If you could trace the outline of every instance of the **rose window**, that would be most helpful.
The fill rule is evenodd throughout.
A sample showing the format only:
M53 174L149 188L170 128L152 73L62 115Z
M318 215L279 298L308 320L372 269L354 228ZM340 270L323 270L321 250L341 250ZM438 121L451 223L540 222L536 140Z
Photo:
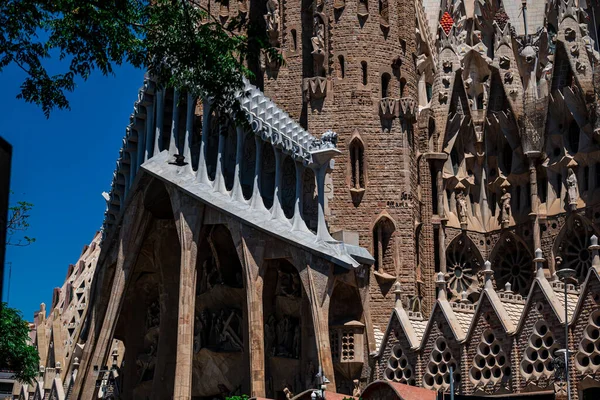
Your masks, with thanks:
M527 295L533 275L532 259L531 256L525 247L519 243L514 238L508 237L501 246L497 253L495 264L495 276L497 280L498 287L503 288L507 282L511 284L512 290L523 295Z
M481 262L478 257L478 252L473 243L462 236L451 243L447 251L447 269L449 274L448 281L448 287L451 297L455 299L460 299L463 292L467 292L467 296L479 290L479 281L476 274L480 270Z
M470 379L475 387L490 385L493 386L502 380L504 376L508 377L511 373L510 365L498 339L490 329L483 333L470 369Z
M596 310L589 316L588 324L583 332L583 336L579 346L575 362L576 368L582 373L596 373L600 368L600 310Z
M580 281L584 280L591 265L591 255L588 248L590 244L588 239L592 234L591 229L589 232L580 220L576 219L573 222L573 226L564 236L558 249L558 253L562 260L559 268L569 268L575 270Z
M450 369L452 368L453 371L455 384L460 383L460 374L457 370L457 364L449 348L445 338L440 337L436 341L433 349L430 355L430 359L426 367L425 373L423 377L423 385L428 389L439 391L440 390L446 391L450 386Z
M387 365L384 374L386 380L398 382L411 385L415 385L414 373L413 368L409 363L406 354L399 345L393 346L391 354L387 362Z
M554 368L552 362L556 351L559 347L555 341L553 334L549 329L545 321L538 321L534 326L533 332L531 334L521 364L521 373L526 381L552 377Z

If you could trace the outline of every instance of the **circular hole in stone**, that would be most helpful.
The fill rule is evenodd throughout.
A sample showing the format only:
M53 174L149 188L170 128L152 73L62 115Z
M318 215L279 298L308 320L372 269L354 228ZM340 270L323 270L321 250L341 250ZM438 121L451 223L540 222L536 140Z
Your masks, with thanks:
M494 355L498 355L500 352L500 345L498 344L496 344L492 346L491 350Z
M600 332L597 328L591 327L590 328L592 329L588 329L588 334L590 338L590 339L595 340L599 338L600 336Z
M540 373L543 372L544 368L544 364L540 361L539 361L535 363L535 370Z
M444 374L443 377L445 383L448 384L450 383L450 379L449 374Z
M546 325L542 323L538 323L536 329L540 335L540 336L544 336L548 330L547 326Z
M595 365L600 365L600 355L594 355L591 359L592 363Z
M498 365L503 366L505 364L506 360L505 356L502 355L498 357Z
M552 229L556 229L557 228L557 224L556 223L552 223L551 225Z
M433 360L437 362L441 362L442 360L442 354L436 351L435 350L432 354L432 356Z
M400 361L400 367L402 368L406 368L408 363L407 359L404 356Z
M489 344L491 345L494 342L495 338L494 334L491 332L487 332L485 335L485 341Z
M587 341L586 340L583 344L584 351L589 354L591 354L594 350L595 348L594 343Z
M600 313L595 313L593 316L593 321L596 326L600 327ZM600 295L596 294L596 295L600 300Z
M544 360L548 359L549 355L549 351L546 349L542 349L539 353L540 359Z
M589 357L585 356L582 356L578 361L581 366L586 367L589 365L590 361Z
M452 356L450 352L449 351L444 353L444 361L448 362L449 361L451 360Z
M491 371L487 368L483 370L482 373L484 379L490 379L491 375Z
M447 347L446 342L442 339L438 339L436 343L436 346L439 351L443 352L446 348Z
M484 358L480 356L477 356L475 360L476 364L479 368L483 368L485 366L485 362L486 363Z
M533 365L529 363L525 363L523 370L524 370L526 374L531 374L533 371Z
M536 348L541 348L543 344L542 338L538 337L534 337L532 341L532 346Z
M394 371L392 369L388 368L385 371L385 376L387 380L393 380L394 378Z
M398 362L395 358L391 357L390 356L389 363L389 367L393 369L399 368L398 367Z
M495 378L500 378L502 373L501 374L501 369L497 367L495 367L494 369L493 367L492 373Z
M427 374L424 378L425 385L429 387L433 387L434 383L434 380L432 376Z
M394 357L401 358L403 354L403 353L400 347L400 346L397 345L393 347L393 354L396 356Z
M433 375L437 374L438 370L438 368L437 364L433 363L429 363L428 368L429 372Z
M404 376L407 380L408 379L412 376L412 370L409 368L403 370L404 374Z
M395 371L395 375L397 380L401 380L403 378L403 374L401 370L399 370L399 369Z
M441 375L437 375L435 379L437 385L440 386L443 384L443 377Z
M440 364L439 368L439 372L443 374L447 372L447 368L446 364Z
M553 363L548 360L545 366L548 371L553 371L554 369L554 363Z
M495 365L496 361L494 357L492 356L490 356L486 358L486 361L487 365L491 367Z
M481 378L481 373L480 371L476 369L472 369L472 376L474 380L479 381Z
M488 240L486 240L486 244L489 245L491 244L491 242L488 238Z
M480 245L483 246L484 245L484 241L482 240L480 240Z
M541 225L541 228L543 232L547 231L547 225L543 224L545 225Z
M544 342L546 346L547 347L551 347L553 345L554 341L553 337L549 335L550 336L548 336L544 338Z
M480 353L485 356L489 355L490 353L490 348L487 346L483 344L481 344L480 347Z

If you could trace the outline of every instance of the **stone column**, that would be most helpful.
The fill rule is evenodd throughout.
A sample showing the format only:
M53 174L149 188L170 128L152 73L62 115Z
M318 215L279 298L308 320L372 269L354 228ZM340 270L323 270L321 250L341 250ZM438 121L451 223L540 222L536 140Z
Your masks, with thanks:
M250 207L255 210L267 211L262 198L260 191L261 180L260 178L262 171L262 150L263 142L259 136L255 136L256 153L255 162L255 174L254 181L252 198Z
M271 209L271 215L272 219L277 219L283 221L287 221L287 217L285 215L281 206L282 202L282 165L284 156L281 150L274 146L273 145L273 149L275 157L275 184L273 200L273 206Z
M234 175L234 181L232 190L231 195L231 199L238 202L245 203L247 202L244 198L241 183L241 164L243 156L244 140L244 136L245 132L242 126L237 126L236 129L237 140L236 143L236 161Z
M162 150L163 133L164 109L164 90L158 90L156 94L156 126L154 140L154 147L153 156L159 154Z
M95 328L90 330L81 365L81 379L76 381L74 391L74 398L90 400L96 393L95 382L96 378L93 372L93 366L104 366L108 358L117 320L119 316L129 279L141 248L151 218L143 207L143 196L139 193L131 202L127 208L124 217L119 237L117 261L111 287L104 288L102 295L109 298L107 307L102 318L97 313L95 318L101 318L96 324L101 324L101 328L96 337ZM98 265L98 269L109 267L106 265Z
M227 130L225 126L220 129L219 136L217 158L215 175L215 179L213 183L215 190L220 193L227 194L227 191L225 183L225 178L223 172L223 160L225 148L226 135L229 132L223 132Z
M323 283L329 281L330 277L323 271L318 271L310 265L307 266L308 294L311 307L314 331L319 361L319 365L324 375L330 382L327 386L327 390L332 391L336 391L335 378L331 352L329 330L329 311L330 293L328 289L329 285ZM319 269L323 270L328 267L325 266Z
M250 397L266 397L265 374L264 336L263 305L263 280L260 270L264 262L263 252L264 250L264 243L258 242L255 238L253 243L248 244L253 238L241 232L238 239L238 231L232 231L232 235L236 243L236 247L244 270L244 287L246 288L247 310L247 334L245 338L248 353L248 357L250 376Z
M440 223L439 225L438 232L439 237L438 235L439 247L438 247L440 266L440 272L446 273L447 272L445 247L445 232L444 228L445 228L444 224Z
M196 287L196 272L198 241L204 214L204 206L190 197L174 189L169 189L174 212L174 216L181 248L178 313L177 345L176 354L175 383L172 398L176 400L191 399L192 383L193 355L193 335L195 311Z
M330 166L330 162L327 162L315 168L315 174L317 182L318 200L318 214L317 237L317 241L323 240L326 241L335 241L331 236L329 232L325 219L325 213L324 206L325 200L324 185L325 177Z
M200 183L211 185L211 183L208 177L206 161L206 153L207 149L208 137L210 131L211 119L212 119L211 106L210 102L206 100L203 100L202 134L201 143L197 173L196 180Z
M302 162L295 161L296 183L295 189L295 193L294 214L292 222L292 231L300 231L309 232L305 222L302 215L303 211L303 207L302 200L303 192L304 168Z
M145 125L146 129L145 136L146 134L145 145L145 149L143 161L146 161L153 156L155 130L154 125L154 103L156 100L156 96L153 103L146 106L146 123Z
M183 145L183 152L184 160L187 164L186 167L188 171L193 173L192 157L191 152L194 130L194 121L195 115L194 113L196 101L194 97L188 92L187 97L186 124L185 137Z
M536 249L541 248L541 235L539 221L539 201L537 187L537 172L536 168L537 160L537 154L535 155L528 155L529 165L530 193L531 210L530 217L532 221L533 227L533 234L534 248Z
M176 88L173 91L173 101L172 120L170 137L169 146L169 155L172 156L180 154L178 140L179 142L179 92Z

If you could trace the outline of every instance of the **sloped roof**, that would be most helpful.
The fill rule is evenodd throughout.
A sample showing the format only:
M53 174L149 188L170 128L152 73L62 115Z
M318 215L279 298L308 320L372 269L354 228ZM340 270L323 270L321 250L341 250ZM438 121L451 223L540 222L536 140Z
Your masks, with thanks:
M423 388L399 383L378 380L371 383L363 390L361 397L365 399L370 399L370 393L376 390L386 386L393 390L399 400L436 400L437 392ZM397 400L392 398L391 398L388 400Z

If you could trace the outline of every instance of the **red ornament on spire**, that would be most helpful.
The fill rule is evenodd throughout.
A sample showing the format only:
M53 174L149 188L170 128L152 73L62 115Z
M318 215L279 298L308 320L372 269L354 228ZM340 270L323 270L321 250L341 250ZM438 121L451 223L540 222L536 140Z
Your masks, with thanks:
M440 24L445 33L448 35L452 27L454 22L452 16L447 12L445 12L442 16L441 21L440 19Z

